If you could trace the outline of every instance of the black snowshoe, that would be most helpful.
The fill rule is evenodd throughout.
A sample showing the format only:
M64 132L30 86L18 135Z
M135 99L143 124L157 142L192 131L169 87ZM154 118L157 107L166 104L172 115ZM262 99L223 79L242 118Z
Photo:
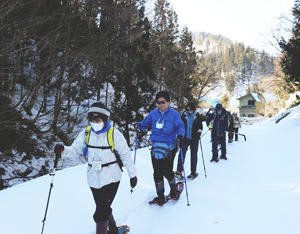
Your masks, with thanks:
M156 197L152 200L148 202L150 205L154 205L153 204L157 205L162 206L167 202L168 202L169 198L169 196L165 196L163 197Z
M186 177L190 179L195 179L198 175L198 173L196 172L191 173L189 176Z

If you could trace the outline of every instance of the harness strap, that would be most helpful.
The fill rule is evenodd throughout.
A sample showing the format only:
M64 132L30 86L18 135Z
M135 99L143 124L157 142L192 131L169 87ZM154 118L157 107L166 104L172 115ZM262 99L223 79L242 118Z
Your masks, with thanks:
M111 146L99 146L85 145L89 148L93 148L102 149L110 149L113 147Z
M115 155L116 159L117 160L112 162L104 164L101 166L103 167L107 166L111 164L118 163L119 166L122 172L123 172L123 168L122 170L123 164L118 153L115 149L114 144L113 134L114 132L114 128L113 126L108 129L107 134L107 141L109 145L110 146L93 146L88 144L89 142L90 135L91 129L91 125L90 125L86 127L85 134L85 144L87 148L91 148L106 149L110 149ZM90 164L89 165L90 167Z
M104 164L102 164L102 167L106 167L112 164L118 163L118 161L114 161ZM90 164L87 165L90 167L92 167L92 165Z

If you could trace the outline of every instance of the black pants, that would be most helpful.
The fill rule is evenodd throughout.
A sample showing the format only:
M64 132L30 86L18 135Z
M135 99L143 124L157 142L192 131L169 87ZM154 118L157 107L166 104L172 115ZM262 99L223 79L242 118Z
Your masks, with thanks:
M234 128L235 138L236 142L238 139L238 129L240 128Z
M163 182L163 178L166 177L168 181L170 181L174 178L173 167L173 161L171 157L170 158L160 159L155 159L154 157L150 157L152 158L152 164L154 172L153 176L154 178L155 183L158 183ZM171 154L172 150L170 153Z
M183 163L182 162L180 154L178 157L177 171L183 172L183 165L185 160L186 154L188 147L190 147L191 159L191 172L194 173L196 172L197 166L198 157L197 156L198 153L199 139L195 138L196 139L186 139L184 140L182 149Z
M224 133L224 136L213 136L212 141L212 145L213 159L217 159L218 157L218 146L220 143L221 147L221 153L222 155L226 155L226 136Z
M97 189L90 187L91 190L93 194L94 200L96 205L96 209L94 214L93 217L95 222L97 223L105 221L107 221L109 217L112 213L112 210L111 205L114 199L118 189L120 182L117 182L106 185L99 189Z

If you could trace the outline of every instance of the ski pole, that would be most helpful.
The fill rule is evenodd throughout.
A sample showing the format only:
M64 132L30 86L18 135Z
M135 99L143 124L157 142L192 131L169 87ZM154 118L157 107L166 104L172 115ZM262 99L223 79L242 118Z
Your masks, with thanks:
M136 153L138 145L138 134L136 134L135 145L134 159L134 165L136 161Z
M206 132L203 134L202 134L200 138L201 138L211 129L208 128Z
M182 147L180 147L180 154L182 165L184 177L184 181L186 190L187 204L187 206L190 206L188 195L188 191L187 187L186 176L184 167L183 158Z
M136 153L138 145L138 134L136 134L135 145L134 158L134 165L136 161ZM133 192L133 188L131 188L130 192L132 193Z
M246 135L244 134L239 133L237 134L243 136L245 141L246 141ZM234 132L230 132L234 135L237 133Z
M241 134L239 133L237 134L243 136L245 141L246 141L246 135L245 134Z
M60 157L60 152L56 152L56 155L54 163L54 167L52 173L48 174L51 176L52 176L51 183L50 182L50 187L48 196L46 208L44 218L42 221L43 223L41 234L43 234L46 218L49 204L51 193L53 186L54 178L55 174L58 161Z
M207 178L206 170L205 165L203 153L202 145L201 138L198 140L200 141L200 145L202 157L203 165L205 174L205 178Z

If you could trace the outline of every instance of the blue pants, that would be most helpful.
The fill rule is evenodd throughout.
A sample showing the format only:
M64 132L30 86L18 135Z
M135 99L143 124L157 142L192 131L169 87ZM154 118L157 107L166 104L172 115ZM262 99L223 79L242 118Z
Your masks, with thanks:
M183 166L185 159L186 153L189 146L190 146L191 158L191 173L196 172L197 166L197 158L199 142L199 139L195 138L197 139L184 139L184 140L182 148L183 163L182 165L181 156L179 152L178 158L177 171L183 171Z
M213 136L212 139L212 149L213 157L211 158L216 159L218 159L218 146L220 143L221 147L221 153L222 155L226 155L226 136L224 133L224 136Z

